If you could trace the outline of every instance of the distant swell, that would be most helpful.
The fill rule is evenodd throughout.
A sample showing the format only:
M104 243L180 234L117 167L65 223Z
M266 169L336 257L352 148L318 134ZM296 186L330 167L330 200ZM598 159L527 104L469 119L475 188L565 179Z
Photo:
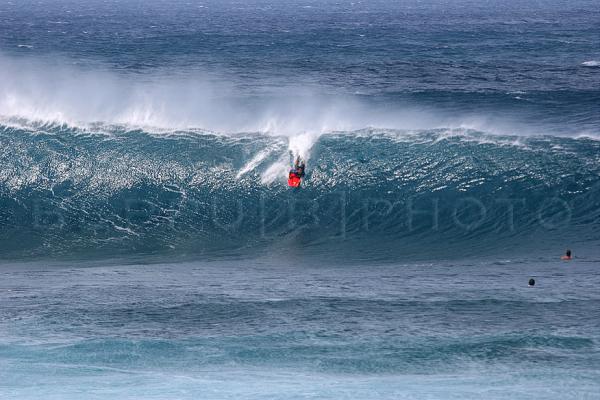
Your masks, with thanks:
M331 133L310 138L248 134L228 136L186 131L158 135L116 127L99 129L100 134L60 125L29 129L7 126L0 127L0 250L3 257L79 257L147 255L250 254L280 254L290 257L306 253L326 258L333 253L379 259L403 257L432 258L503 253L543 254L576 242L597 246L600 235L597 228L600 218L600 142L587 138L493 136L476 131L443 129L422 131L368 130ZM285 178L290 160L290 150L304 152L308 160L308 173L302 189L297 191L287 188Z

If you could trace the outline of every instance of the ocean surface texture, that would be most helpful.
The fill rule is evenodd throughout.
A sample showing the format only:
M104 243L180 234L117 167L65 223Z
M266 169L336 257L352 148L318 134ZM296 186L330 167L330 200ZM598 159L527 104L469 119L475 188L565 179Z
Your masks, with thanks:
M0 399L597 399L600 392L600 6L596 0L455 0L345 1L323 0L172 1L164 0L9 0L0 2ZM287 173L297 155L306 160L307 174L300 189L287 188ZM574 260L560 261L565 249L573 250Z

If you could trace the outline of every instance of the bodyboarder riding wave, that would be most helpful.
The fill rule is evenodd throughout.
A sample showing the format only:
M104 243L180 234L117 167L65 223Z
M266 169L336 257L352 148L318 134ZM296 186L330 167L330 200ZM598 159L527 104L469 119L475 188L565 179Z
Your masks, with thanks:
M288 178L288 185L291 187L299 187L305 174L305 164L303 160L298 156L295 161L293 169L290 170Z

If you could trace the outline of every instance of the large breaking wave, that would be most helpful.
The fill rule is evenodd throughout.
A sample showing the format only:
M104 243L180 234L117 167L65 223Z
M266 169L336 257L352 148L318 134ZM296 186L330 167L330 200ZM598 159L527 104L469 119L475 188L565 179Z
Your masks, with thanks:
M0 135L0 257L78 257L147 255L172 256L273 254L361 259L432 258L503 253L544 254L582 243L590 250L598 243L600 146L589 127L594 125L593 106L596 92L484 93L413 93L413 98L382 95L360 96L322 88L272 87L209 74L165 77L159 70L147 75L120 74L102 66L74 67L64 63L30 58L0 57ZM294 155L301 155L308 160L308 174L301 190L290 190L284 181Z
M278 136L253 133L226 135L190 130L157 134L115 125L83 129L64 125L18 124L13 121L0 126L0 250L4 258L63 256L78 257L148 255L171 256L279 254L294 258L310 254L325 258L349 256L355 259L433 258L489 254L543 254L576 245L589 251L598 248L600 213L600 141L589 138L499 136L466 129L397 130L371 129L315 135ZM302 153L308 160L308 175L301 190L290 190L284 182L292 153Z

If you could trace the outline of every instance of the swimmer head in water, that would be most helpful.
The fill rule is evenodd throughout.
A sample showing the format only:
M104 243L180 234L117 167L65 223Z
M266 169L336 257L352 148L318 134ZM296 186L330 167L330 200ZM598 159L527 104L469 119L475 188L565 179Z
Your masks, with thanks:
M560 258L563 260L570 260L572 259L571 250L567 249L565 255Z

